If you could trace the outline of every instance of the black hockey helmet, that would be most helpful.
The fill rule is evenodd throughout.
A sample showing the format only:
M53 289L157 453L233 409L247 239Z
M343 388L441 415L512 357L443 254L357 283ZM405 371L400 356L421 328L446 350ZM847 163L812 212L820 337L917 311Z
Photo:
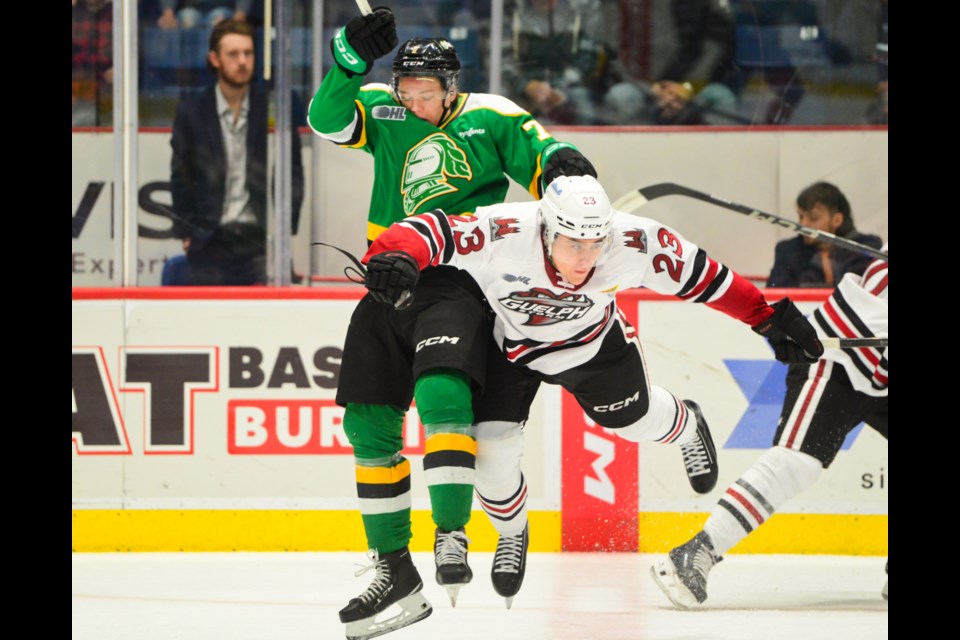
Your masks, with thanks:
M461 66L456 50L451 42L444 38L415 37L408 40L401 45L392 63L393 83L394 92L398 91L398 80L402 77L438 77L445 92L457 89Z

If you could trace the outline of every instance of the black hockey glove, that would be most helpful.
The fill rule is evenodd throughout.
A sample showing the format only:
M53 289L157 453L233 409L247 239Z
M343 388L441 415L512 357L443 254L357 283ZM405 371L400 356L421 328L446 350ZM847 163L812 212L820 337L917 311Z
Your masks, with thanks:
M351 76L368 74L372 68L374 61L386 55L397 45L398 41L394 15L388 7L377 7L371 14L354 17L344 28L338 30L331 43L331 47L335 62Z
M543 169L544 189L556 178L561 175L570 176L578 176L589 175L596 178L598 173L588 159L575 149L568 147L563 147L554 152L549 156Z
M391 251L374 255L368 262L364 283L372 298L377 301L390 304L399 310L408 307L413 301L413 294L420 275L419 267L415 259L405 252L397 251Z
M769 318L753 327L753 331L766 338L774 349L775 359L784 363L816 362L823 353L824 349L813 326L800 312L789 298L784 298L771 306L776 310Z

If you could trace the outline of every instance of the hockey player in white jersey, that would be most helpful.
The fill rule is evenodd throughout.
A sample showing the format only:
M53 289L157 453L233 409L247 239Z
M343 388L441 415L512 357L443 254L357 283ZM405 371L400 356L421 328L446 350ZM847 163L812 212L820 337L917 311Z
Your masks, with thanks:
M421 269L448 264L466 271L478 283L495 315L494 336L500 352L488 358L485 390L475 410L478 432L485 431L485 452L478 450L475 487L486 512L494 504L503 518L494 523L501 537L516 536L518 559L527 551L526 511L512 511L512 505L523 505L522 434L520 430L541 381L562 386L574 395L586 413L598 424L633 442L648 441L679 445L692 488L700 494L714 489L718 475L715 447L707 424L696 402L676 398L670 391L650 383L636 332L617 309L616 292L639 286L707 305L741 320L768 339L782 362L815 361L823 350L814 329L788 298L769 306L756 286L718 262L673 229L654 220L614 211L601 185L591 176L561 176L552 182L539 202L502 204L477 208L475 217L448 216L438 209L396 222L375 240L362 261L368 266L365 282L372 298L392 305L408 297L415 287ZM492 423L486 417L496 405L500 421ZM504 419L504 406L514 413Z
M888 348L861 348L826 349L818 362L791 364L786 377L786 393L772 448L768 450L724 492L701 530L691 540L669 552L668 557L651 568L651 575L674 605L683 609L696 607L707 599L707 579L709 572L727 551L763 524L787 501L813 485L823 470L830 466L850 431L863 421L884 437L888 438ZM819 336L848 338L886 336L888 327L887 282L888 266L887 261L876 260L869 265L862 275L846 274L828 299L811 314ZM881 596L887 599L887 584L883 585Z

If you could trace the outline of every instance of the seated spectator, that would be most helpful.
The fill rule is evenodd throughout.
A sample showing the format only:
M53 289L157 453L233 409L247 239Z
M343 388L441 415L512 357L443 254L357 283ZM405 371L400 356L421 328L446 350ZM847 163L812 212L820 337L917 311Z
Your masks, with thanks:
M669 81L662 81L654 84L652 89L655 100L650 115L651 123L659 125L702 125L706 124L701 111L691 100L693 93L693 87L689 82L680 83Z
M878 78L876 89L877 95L875 100L869 105L865 114L865 123L888 125L888 0L881 0L875 59L877 64Z
M612 32L613 25L604 25L601 0L516 0L511 13L512 36L504 55L503 77L507 95L544 123L578 125L635 123L644 101L643 93L617 58L616 47L606 42L607 35Z
M188 286L193 284L188 261L185 254L168 257L164 262L161 274L161 286Z
M737 113L737 97L724 85L713 81L697 91L692 83L662 80L643 88L645 95L645 101L636 117L637 124L689 126L733 124L749 124L750 121Z
M156 25L165 29L174 29L179 28L188 29L201 27L210 28L222 20L231 18L240 21L246 21L249 14L253 0L161 0L161 14Z
M876 97L868 106L864 115L864 123L874 125L888 125L888 80L879 81L876 88Z
M673 39L674 45L673 51L666 57L666 63L656 76L657 84L669 82L680 84L693 80L691 75L712 48L716 53L706 75L707 86L714 86L711 92L720 92L719 86L725 89L724 107L735 109L741 87L741 72L736 63L736 30L729 1L707 0L670 0L670 12L674 29ZM734 103L729 104L731 97Z
M172 135L171 181L174 237L182 238L190 269L188 281L168 282L174 284L215 285L250 285L266 283L266 231L268 184L267 149L267 91L252 81L254 66L254 31L250 23L224 19L214 27L210 38L208 61L217 74L217 82L199 94L178 104ZM291 197L291 228L296 233L304 190L301 147L296 118L292 118Z
M112 85L113 75L112 52L113 45L112 30L112 12L113 4L111 0L72 0L72 126L109 126L112 119Z
M775 249L775 260L766 284L767 287L807 287L834 288L846 273L861 275L873 258L865 254L849 250L802 235L778 242ZM838 187L828 182L817 182L802 190L795 201L800 224L879 249L883 243L880 237L859 232L855 229L850 203Z

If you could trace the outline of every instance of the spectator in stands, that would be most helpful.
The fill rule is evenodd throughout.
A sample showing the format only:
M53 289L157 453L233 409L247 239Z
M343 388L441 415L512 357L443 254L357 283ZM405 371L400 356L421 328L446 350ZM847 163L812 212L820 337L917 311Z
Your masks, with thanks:
M505 52L503 76L508 95L543 123L584 125L635 123L644 101L643 92L618 59L616 47L605 41L614 26L604 23L601 0L516 0L512 9L506 13L512 23L512 36Z
M171 140L172 149L171 174L174 219L173 236L183 240L189 266L189 281L168 281L164 284L223 285L250 285L266 283L267 149L267 92L252 81L254 65L254 30L247 22L223 20L214 27L210 38L208 61L217 74L217 82L196 96L178 103ZM304 190L300 139L294 117L291 166L292 184L292 231L296 233Z
M766 283L766 287L811 287L834 288L847 272L860 275L871 261L871 257L802 235L781 241L776 245L774 263ZM880 237L859 232L855 228L850 204L844 194L833 184L821 181L804 188L797 197L796 204L800 224L879 249L883 244Z
M184 29L203 27L211 28L220 21L230 18L240 21L246 21L251 9L252 0L161 0L161 14L157 22L158 26L165 29L185 28Z
M766 124L784 124L789 122L806 92L804 80L795 60L796 52L780 42L779 37L769 37L782 28L812 28L813 37L819 40L832 64L848 64L851 54L843 44L829 39L820 24L817 4L810 0L670 0L670 10L675 30L676 46L667 63L655 76L657 81L689 82L699 87L698 79L690 76L707 54L715 54L704 79L705 83L694 103L702 108L709 124L722 124L743 120L737 117L729 118L752 75L763 81L773 94L763 111L762 122Z
M72 126L98 126L111 124L112 87L113 75L112 0L72 0Z
M888 0L881 0L875 58L878 72L877 97L869 106L865 114L865 121L869 124L888 124Z
M654 99L653 106L649 113L649 117L652 124L663 125L706 125L703 114L696 104L692 102L693 88L689 82L679 83L666 80L654 84L652 88Z
M739 91L741 87L740 71L736 63L736 31L729 0L670 0L670 11L675 31L674 38L676 44L665 65L656 76L654 87L689 84L693 79L691 75L712 44L716 53L706 75L706 86L699 92L700 100L691 104L689 110L696 106L718 107L732 113L736 110ZM729 124L730 120L713 122L707 114L705 122L713 124Z

